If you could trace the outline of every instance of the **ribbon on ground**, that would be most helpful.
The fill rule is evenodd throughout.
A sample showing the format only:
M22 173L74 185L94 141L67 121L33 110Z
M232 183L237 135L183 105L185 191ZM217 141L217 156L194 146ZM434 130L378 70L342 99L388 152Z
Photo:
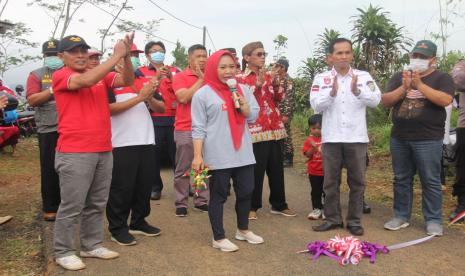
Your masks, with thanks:
M297 253L309 253L313 255L312 260L315 260L322 255L325 255L337 261L340 265L345 266L349 264L357 265L364 256L370 259L370 263L374 263L376 260L377 253L388 253L389 251L386 247L381 245L364 241L362 242L358 239L351 236L342 238L337 236L325 242L319 241L315 241L307 245L307 250L300 251Z
M465 217L465 211L459 214L452 220L451 219L450 223L447 225L450 226L461 220L461 219Z
M426 237L414 240L401 243L393 245L387 247L388 250L394 250L403 248L414 245L422 243L427 241L435 237L435 235L431 235Z

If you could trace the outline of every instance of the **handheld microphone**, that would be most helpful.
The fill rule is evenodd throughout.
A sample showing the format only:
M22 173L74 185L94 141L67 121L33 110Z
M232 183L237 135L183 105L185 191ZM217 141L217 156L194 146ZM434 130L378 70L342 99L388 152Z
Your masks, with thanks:
M226 83L230 89L230 91L231 91L234 104L235 107L238 112L242 111L241 110L240 108L239 95L236 88L237 82L235 79L228 79L226 82Z

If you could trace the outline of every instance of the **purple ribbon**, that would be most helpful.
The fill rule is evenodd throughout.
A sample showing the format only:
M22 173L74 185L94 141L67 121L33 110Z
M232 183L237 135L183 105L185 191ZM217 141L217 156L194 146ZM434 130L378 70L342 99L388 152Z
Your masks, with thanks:
M313 242L308 244L307 247L308 251L313 255L312 260L316 260L321 254L323 254L335 260L339 261L342 258L334 254L327 250L327 242L315 241Z
M377 255L378 251L379 252L387 254L389 251L386 246L381 245L376 243L371 243L364 241L362 243L362 252L364 253L364 257L366 257L370 258L370 263L375 263Z
M327 256L339 262L343 257L338 256L327 250L327 242L315 241L307 245L308 252L313 255L312 260L318 259L322 254ZM364 241L361 243L362 247L363 257L366 257L370 259L370 263L375 263L378 253L383 253L387 254L389 251L388 247L375 243L371 243Z

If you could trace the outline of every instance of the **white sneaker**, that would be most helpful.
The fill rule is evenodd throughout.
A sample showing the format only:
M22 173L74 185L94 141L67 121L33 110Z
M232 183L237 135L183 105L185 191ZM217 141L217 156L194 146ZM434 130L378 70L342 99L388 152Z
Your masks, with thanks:
M80 270L86 268L86 266L78 256L74 255L64 257L56 258L56 263L62 267L67 270L73 270L71 271Z
M212 247L218 249L219 249L224 252L233 252L238 250L239 248L233 243L227 239L222 239L224 240L217 241L213 240L212 243Z
M105 260L109 259L113 259L119 257L119 253L112 251L104 247L100 247L91 251L81 251L80 254L81 257L97 258L101 259L105 259Z
M323 210L315 208L317 209L313 209L313 211L308 214L307 218L310 220L315 220L319 219L319 218L324 216L322 211Z
M394 217L394 218L384 224L384 228L388 230L395 231L405 228L409 226L409 222L405 220L398 218Z
M264 242L264 239L261 237L255 234L251 231L247 231L245 234L242 232L238 230L236 232L235 239L239 240L244 241L244 240L251 244L260 244Z

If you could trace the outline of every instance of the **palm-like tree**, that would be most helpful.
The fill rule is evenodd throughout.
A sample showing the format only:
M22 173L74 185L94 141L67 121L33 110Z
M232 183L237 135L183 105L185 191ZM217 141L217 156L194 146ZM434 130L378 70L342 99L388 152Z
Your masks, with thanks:
M358 15L353 16L353 38L355 46L360 46L361 54L360 66L369 71L373 76L380 75L379 77L384 77L391 74L401 66L401 62L403 54L411 44L411 40L405 37L403 33L403 27L399 27L388 17L389 13L385 11L380 7L370 5L366 10L357 7Z
M328 53L329 47L329 46L333 41L341 36L340 32L333 29L329 29L325 28L323 33L318 35L318 38L315 44L316 45L315 56L316 57L320 59L324 59Z

